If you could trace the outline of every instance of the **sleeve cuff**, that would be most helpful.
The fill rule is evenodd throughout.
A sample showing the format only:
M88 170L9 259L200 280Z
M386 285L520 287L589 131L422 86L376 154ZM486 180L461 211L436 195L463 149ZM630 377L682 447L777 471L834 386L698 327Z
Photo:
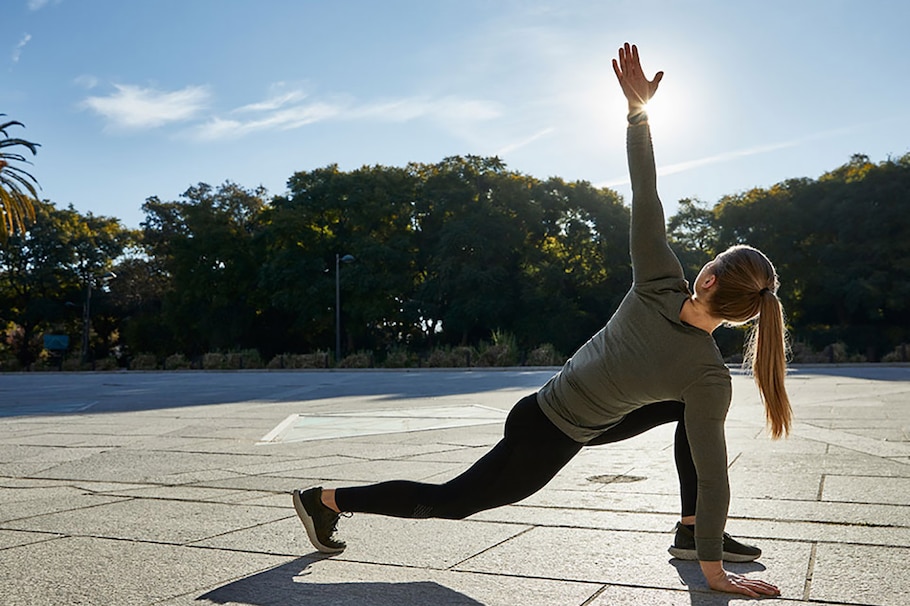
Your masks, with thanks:
M647 113L643 110L637 112L628 114L627 119L630 126L634 126L640 124L647 123L648 119Z
M723 558L723 538L702 538L696 537L696 549L698 560L703 561L721 561Z

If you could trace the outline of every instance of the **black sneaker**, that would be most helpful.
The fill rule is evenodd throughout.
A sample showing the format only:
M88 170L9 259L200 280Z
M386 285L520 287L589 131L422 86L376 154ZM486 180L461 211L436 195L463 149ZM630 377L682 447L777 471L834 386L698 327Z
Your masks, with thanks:
M344 542L332 538L340 515L322 503L321 499L322 487L316 487L303 491L293 490L293 502L296 513L303 523L310 541L320 552L330 554L342 552L346 546Z
M683 524L677 522L674 543L668 550L673 557L683 560L697 560L694 532ZM749 562L753 561L761 556L761 549L740 543L731 537L728 533L723 533L723 560L731 562Z

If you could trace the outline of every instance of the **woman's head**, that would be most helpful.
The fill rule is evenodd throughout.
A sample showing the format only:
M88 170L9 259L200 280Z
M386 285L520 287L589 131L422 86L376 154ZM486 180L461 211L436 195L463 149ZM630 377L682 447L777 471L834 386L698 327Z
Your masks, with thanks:
M741 325L760 315L762 303L765 297L776 298L779 282L776 272L771 262L761 251L747 245L736 245L720 254L702 270L702 274L713 275L716 280L706 301L709 311L715 316L721 318L729 325Z
M703 295L710 313L730 325L740 325L758 317L757 322L751 332L745 348L745 364L751 363L754 378L760 390L772 436L777 438L789 432L792 414L784 383L786 371L787 341L782 305L777 297L779 281L775 268L763 253L751 246L737 245L726 250L703 268L696 281L696 294L707 283L710 287Z

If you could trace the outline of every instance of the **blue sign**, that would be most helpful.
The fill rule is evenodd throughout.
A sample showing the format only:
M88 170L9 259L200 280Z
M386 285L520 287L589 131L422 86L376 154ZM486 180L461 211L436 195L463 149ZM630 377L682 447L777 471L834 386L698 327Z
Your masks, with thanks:
M63 335L45 334L43 338L44 342L44 348L50 351L66 351L69 347L69 336Z

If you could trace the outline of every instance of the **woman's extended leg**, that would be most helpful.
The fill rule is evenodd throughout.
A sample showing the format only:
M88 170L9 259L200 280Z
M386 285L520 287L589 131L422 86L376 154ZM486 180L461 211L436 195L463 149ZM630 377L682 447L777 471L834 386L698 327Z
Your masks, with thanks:
M506 421L503 439L490 451L462 474L441 485L404 481L390 481L362 487L340 488L334 491L334 498L339 511L373 513L398 517L460 519L480 511L516 502L538 491L583 447L564 434L541 411L534 394L519 401L511 411Z

